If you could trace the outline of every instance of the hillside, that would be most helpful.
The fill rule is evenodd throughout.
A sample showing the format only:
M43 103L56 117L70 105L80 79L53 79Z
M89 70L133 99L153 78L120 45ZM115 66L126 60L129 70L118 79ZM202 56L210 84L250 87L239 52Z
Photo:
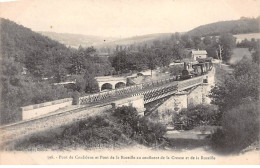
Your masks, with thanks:
M71 49L60 43L47 37L33 31L12 21L0 18L0 28L1 54L1 76L0 80L1 88L0 115L0 120L1 124L9 123L21 120L21 112L20 107L32 104L36 104L68 97L76 90L83 93L88 89L93 91L96 85L94 78L95 75L104 75L112 70L110 63L106 60L100 59L96 57L92 57L91 54L95 54L95 48L89 48L85 49L81 48L77 49ZM78 87L66 89L64 86L53 85L53 83L60 82L66 80L70 75L82 82L83 84ZM84 83L84 79L89 83Z
M78 48L81 44L82 47L86 47L102 45L104 43L113 42L111 41L117 40L117 38L107 37L103 37L87 35L77 34L64 33L48 32L38 32L41 34L50 38L54 40L56 40L63 44L67 46L70 46L74 48Z
M1 65L1 79L0 77L1 85L1 90L0 113L0 123L8 123L21 120L21 114L20 107L31 104L39 103L52 100L68 97L69 93L65 88L52 86L46 83L41 82L42 77L60 77L61 73L66 72L66 61L69 58L70 50L63 45L57 42L32 31L28 28L6 19L0 19L1 51L2 56ZM56 66L58 62L60 66Z
M60 33L50 32L38 32L41 34L50 38L54 40L56 40L63 44L67 46L70 46L74 48L78 48L81 44L82 47L88 47L93 46L97 48L108 47L114 47L117 45L127 45L145 43L151 43L155 40L162 40L171 36L173 34L171 33L162 33L152 34L137 36L126 38L121 38L121 39L110 37L108 38L96 36L93 36L78 34Z
M238 20L225 21L217 22L200 26L193 29L187 32L188 35L193 36L205 36L207 35L212 36L219 35L222 33L242 34L245 33L256 33L260 32L259 26L260 22L260 17L256 18L242 18Z
M62 65L64 60L69 57L70 50L67 47L60 43L49 38L32 31L30 29L11 21L5 19L1 19L1 44L3 59L10 58L14 59L14 61L27 69L29 73L35 77L39 77L48 76L49 74L53 74L53 72L57 72L57 67L52 63L59 61Z
M144 43L149 45L153 43L153 41L158 40L164 40L171 37L172 33L159 33L144 35L136 36L125 38L117 39L119 38L108 37L110 38L104 37L95 36L76 34L63 33L47 32L39 32L39 33L52 39L56 40L65 45L77 48L81 45L83 47L95 46L97 48L111 47L114 48L118 45L127 46L134 44L138 45ZM238 20L225 21L217 22L200 26L193 29L187 32L186 34L192 36L220 35L222 33L242 34L247 33L259 33L260 31L259 27L260 21L260 17L256 18L242 18ZM185 33L180 33L183 34Z
M171 33L159 33L155 34L151 34L139 36L130 37L128 38L124 38L114 41L108 44L111 45L127 45L143 43L145 42L146 43L151 43L155 40L163 40L170 37L173 34Z

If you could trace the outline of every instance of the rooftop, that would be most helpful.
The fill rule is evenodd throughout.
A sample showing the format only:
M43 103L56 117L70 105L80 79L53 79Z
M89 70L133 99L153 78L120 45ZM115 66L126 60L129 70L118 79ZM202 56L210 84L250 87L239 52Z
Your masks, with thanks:
M197 54L201 54L206 55L207 53L207 51L205 50L192 50L192 52L191 50L192 54L197 55Z

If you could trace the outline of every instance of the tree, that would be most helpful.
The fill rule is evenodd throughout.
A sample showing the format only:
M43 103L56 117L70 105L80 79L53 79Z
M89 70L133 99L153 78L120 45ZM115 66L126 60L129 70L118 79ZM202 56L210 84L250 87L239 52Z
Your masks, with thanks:
M210 36L205 36L203 40L203 43L207 46L211 45L212 41Z
M127 55L126 51L119 51L121 52L117 52L115 56L112 59L112 68L113 66L118 73L120 72L127 71L128 71L128 65L129 67L127 60Z
M142 144L149 145L156 144L162 141L163 137L163 136L166 132L166 128L162 124L149 121L147 118L139 116L138 113L135 108L134 108L130 106L123 106L115 109L113 116L117 118L118 122L124 125L128 130L123 131L128 134L128 136ZM128 127L128 126L130 126L130 131Z
M94 75L87 72L84 74L85 86L85 92L91 92L89 93L97 92L99 91L99 87L97 82L95 78L94 79Z
M212 46L207 46L206 48L208 58L209 57L213 57L211 58L219 59L217 52L217 48L216 47L211 45Z
M158 59L157 55L153 52L149 51L151 52L146 53L147 61L147 65L148 67L151 71L151 75L152 77L152 72L156 67L158 64Z
M184 47L182 43L177 43L179 44L174 44L171 49L172 51L172 59L179 60L183 59L184 57Z
M238 152L247 147L254 142L259 140L259 119L260 115L258 107L259 102L247 102L249 103L244 103L229 110L224 113L222 119L222 130L217 131L212 137L212 144L215 149L219 151L226 152Z
M195 49L199 49L199 46L202 41L200 36L195 36L192 38L194 45Z
M219 45L220 45L222 49L223 47L222 57L223 61L228 62L230 60L232 53L233 48L236 46L236 41L234 36L233 38L233 35L229 33L223 33L225 34L221 34L219 40Z
M171 52L169 47L164 47L162 48L155 51L157 51L156 53L159 58L160 62L163 67L168 66L169 66L169 65L171 61Z
M257 63L259 66L260 61L259 63L260 53L260 41L258 41L254 49L255 50L252 54L252 56L253 62Z
M224 78L224 82L218 86L214 87L211 91L210 97L212 98L212 103L218 105L221 111L226 111L224 110L230 109L242 103L248 99L257 100L259 97L259 67L257 64L246 58L243 58L238 64L234 66L234 70L233 74L229 75Z
M218 125L220 117L219 112L217 107L212 105L204 105L200 104L202 105L193 106L186 109L181 110L173 119L174 123L180 123L180 122L184 124L184 129L192 129L197 126L206 125Z
M181 36L182 41L184 44L186 49L187 48L194 48L194 43L189 35L185 34Z

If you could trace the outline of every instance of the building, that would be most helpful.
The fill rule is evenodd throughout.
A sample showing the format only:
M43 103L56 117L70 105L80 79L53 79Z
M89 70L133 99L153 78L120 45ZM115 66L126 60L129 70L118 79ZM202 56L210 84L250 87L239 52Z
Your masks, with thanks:
M192 60L196 61L198 59L203 59L207 58L207 51L205 50L192 50L191 52L191 56Z

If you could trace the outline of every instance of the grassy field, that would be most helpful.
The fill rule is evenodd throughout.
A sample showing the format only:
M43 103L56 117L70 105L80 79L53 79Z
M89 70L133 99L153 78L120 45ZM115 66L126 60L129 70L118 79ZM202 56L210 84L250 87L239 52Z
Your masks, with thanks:
M252 38L259 39L260 39L260 33L251 33L247 34L238 34L233 36L237 38L237 42L240 42L245 39L251 40Z

